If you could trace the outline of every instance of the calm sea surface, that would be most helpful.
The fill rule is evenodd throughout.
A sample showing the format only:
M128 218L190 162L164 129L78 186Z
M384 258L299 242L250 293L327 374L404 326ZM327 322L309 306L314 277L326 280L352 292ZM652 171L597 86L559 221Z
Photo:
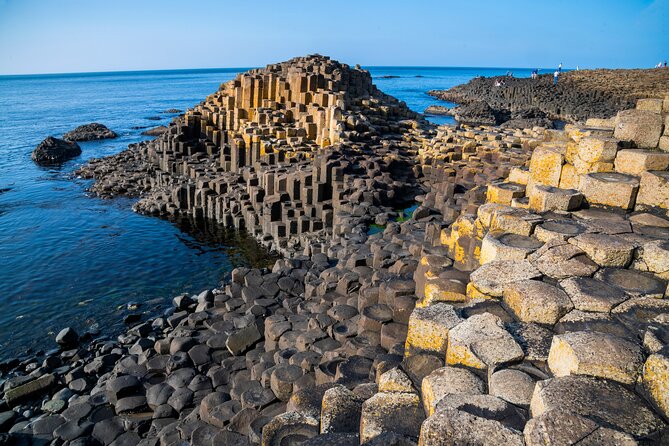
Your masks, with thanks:
M121 151L129 144L149 138L141 135L142 129L168 123L174 115L163 112L171 108L183 110L195 104L244 69L230 69L100 73L62 75L0 76L0 360L54 347L53 333L66 326L71 326L81 333L90 329L112 334L120 332L129 302L140 303L139 312L153 312L181 292L196 292L217 286L234 267L240 265L262 266L268 262L267 256L249 237L219 228L199 228L135 214L128 199L102 200L86 195L87 181L72 179L72 171L91 157L107 156ZM429 90L448 88L480 75L488 76L504 74L508 69L391 67L371 67L371 72L378 88L406 102L413 110L421 112L429 105L440 103L424 93ZM119 134L117 139L80 143L83 155L58 168L40 168L30 160L31 150L48 135L59 136L77 126L91 122L101 122ZM513 69L515 76L529 76L530 70ZM450 117L433 117L432 121L440 123L452 122Z

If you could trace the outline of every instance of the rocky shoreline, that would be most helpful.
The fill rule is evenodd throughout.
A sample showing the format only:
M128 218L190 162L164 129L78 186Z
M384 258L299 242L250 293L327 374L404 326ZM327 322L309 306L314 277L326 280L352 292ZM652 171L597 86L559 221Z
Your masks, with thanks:
M656 97L661 98L669 94L669 70L663 69L639 70L609 70L599 69L562 72L557 86L553 86L553 73L541 75L536 79L505 77L480 77L447 90L434 90L427 93L432 96L445 101L466 105L486 104L491 110L486 114L476 110L472 113L467 113L467 108L460 110L460 118L463 123L481 123L481 116L493 117L493 125L498 125L511 119L511 113L543 113L550 119L583 124L589 118L612 118L620 111L633 108L638 99Z
M1 439L11 444L142 445L430 445L661 444L668 441L669 391L669 125L669 98L648 99L611 119L592 119L584 126L569 125L563 130L464 125L436 127L374 87L368 72L319 56L307 56L242 74L170 124L165 134L108 158L91 161L79 174L94 179L93 192L104 198L126 195L141 197L135 209L146 214L191 217L245 230L283 257L270 269L235 268L229 283L196 296L178 295L164 315L138 324L116 339L94 339L75 347L72 332L60 335L63 349L3 367ZM409 219L398 218L397 208L415 207Z

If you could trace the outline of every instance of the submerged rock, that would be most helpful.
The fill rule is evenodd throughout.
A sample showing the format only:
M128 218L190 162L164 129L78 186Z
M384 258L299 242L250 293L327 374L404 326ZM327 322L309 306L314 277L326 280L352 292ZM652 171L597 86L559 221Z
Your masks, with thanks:
M69 141L86 141L106 139L116 138L118 135L104 125L99 123L91 123L80 126L73 130L64 134L63 139Z
M36 147L32 153L31 158L37 163L41 165L56 165L64 162L81 154L81 149L77 143L63 140L50 136L49 136Z

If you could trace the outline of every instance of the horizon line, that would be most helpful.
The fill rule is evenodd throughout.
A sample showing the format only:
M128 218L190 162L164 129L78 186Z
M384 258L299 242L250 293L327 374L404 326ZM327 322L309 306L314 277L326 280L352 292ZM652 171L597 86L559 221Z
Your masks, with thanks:
M76 75L119 74L163 72L169 71L173 72L178 71L184 72L193 71L220 71L225 70L238 72L247 71L252 69L263 68L263 66L255 66L251 67L241 67L177 68L147 69L125 70L95 71L52 72L40 73L22 73L0 74L0 78L7 77L53 76ZM535 69L544 70L552 70L555 68L539 67L506 67L484 66L465 66L419 65L360 65L364 69L403 68L413 68L436 69L444 68L465 69L487 69L510 70L531 70ZM592 68L588 67L581 70L609 69L613 70L618 69L630 70L639 69L654 69L653 67L641 68L610 68L600 67ZM567 71L576 70L573 67L563 67L563 70ZM346 64L352 67L356 65Z

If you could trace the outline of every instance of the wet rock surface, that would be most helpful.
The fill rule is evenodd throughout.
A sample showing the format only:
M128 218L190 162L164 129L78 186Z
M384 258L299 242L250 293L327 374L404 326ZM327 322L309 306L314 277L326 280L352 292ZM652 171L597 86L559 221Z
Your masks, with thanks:
M633 142L614 139L614 127L567 126L562 132L538 127L522 129L464 125L435 128L374 88L368 73L313 55L244 74L171 123L166 134L107 159L93 161L80 172L96 179L93 191L104 197L132 195L141 197L136 209L144 213L186 215L249 231L270 248L285 255L270 269L236 268L222 287L173 298L172 308L114 338L78 339L42 356L3 365L1 428L6 442L40 441L58 444L430 445L471 444L660 444L667 441L669 310L666 248L669 204L641 182L635 195L626 182L610 182L595 195L585 177L596 171L615 172L618 153L634 148ZM408 217L399 218L397 209L415 202Z
M31 157L36 163L44 166L57 165L62 163L81 154L81 149L77 143L64 140L49 136L38 145L33 151Z
M118 135L104 125L99 123L91 123L80 126L73 130L64 134L62 139L69 141L86 141L116 138Z

